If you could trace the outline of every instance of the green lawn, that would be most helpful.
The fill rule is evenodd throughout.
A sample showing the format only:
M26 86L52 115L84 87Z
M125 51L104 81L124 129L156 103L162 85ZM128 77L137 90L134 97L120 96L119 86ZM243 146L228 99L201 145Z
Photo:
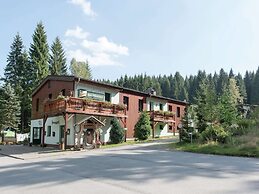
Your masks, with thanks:
M186 143L174 143L170 144L170 146L171 150L172 149L190 152L209 154L223 155L232 156L255 157L259 157L259 146L235 146L219 144L215 143L203 144L192 143L194 144Z

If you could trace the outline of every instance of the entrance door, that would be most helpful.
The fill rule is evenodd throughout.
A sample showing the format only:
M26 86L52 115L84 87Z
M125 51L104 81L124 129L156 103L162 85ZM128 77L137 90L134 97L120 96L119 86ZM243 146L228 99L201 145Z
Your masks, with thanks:
M87 129L86 132L86 143L88 144L92 144L94 139L94 130L92 129Z
M41 144L41 135L42 127L33 127L33 144Z
M59 137L59 141L61 144L64 140L64 130L65 126L63 125L60 126Z

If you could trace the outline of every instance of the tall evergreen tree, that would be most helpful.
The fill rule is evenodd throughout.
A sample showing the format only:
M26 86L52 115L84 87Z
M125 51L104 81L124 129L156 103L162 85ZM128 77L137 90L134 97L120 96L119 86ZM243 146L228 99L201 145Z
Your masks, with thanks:
M31 75L32 69L29 63L28 58L27 52L24 49L23 43L21 38L18 33L15 37L13 42L11 46L11 51L10 51L7 59L7 63L4 74L5 76L3 80L4 80L5 84L10 84L13 89L14 89L15 93L15 95L19 98L21 109L20 107L21 114L20 112L21 118L19 126L22 132L26 129L30 128L29 127L30 118L31 112L31 95L32 91L31 84L32 84Z
M228 84L228 80L229 78L227 73L222 69L220 71L218 80L216 90L217 88L217 93L218 95L222 95Z
M259 103L259 66L255 74L254 78L252 82L251 93L251 103L254 104L258 105Z
M62 46L62 44L59 38L60 37L56 37L52 45L51 46L51 51L49 63L50 66L49 67L51 75L65 75L67 74L67 70L65 54L64 50Z
M13 88L12 87L8 82L1 90L2 90L0 93L0 106L1 104L0 112L1 116L0 121L0 126L1 130L3 128L10 127L16 129L18 129L18 125L20 120L19 115L20 117L20 107L19 100L15 93Z
M30 62L32 66L34 69L34 75L32 75L35 81L34 80L34 85L37 86L41 80L48 76L49 72L49 67L48 63L49 59L49 55L48 50L49 52L47 41L47 36L43 26L42 22L41 22L37 24L36 28L32 37L33 42L31 43L29 51L30 58Z

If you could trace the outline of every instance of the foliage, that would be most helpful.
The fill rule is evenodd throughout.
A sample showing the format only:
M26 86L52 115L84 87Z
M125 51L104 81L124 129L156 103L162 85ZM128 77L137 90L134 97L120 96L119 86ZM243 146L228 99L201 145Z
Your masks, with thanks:
M49 59L49 52L47 40L47 36L42 22L39 22L36 27L36 28L32 37L33 41L30 46L29 53L30 58L30 62L33 68L34 68L34 72L35 73L30 76L34 76L34 87L36 87L49 73L49 67L48 63Z
M194 106L188 106L186 109L185 113L181 121L182 123L182 128L180 132L180 135L181 141L186 142L190 142L191 140L190 133L192 133L192 138L194 141L198 139L199 139L200 134L196 131L195 127L195 123L197 123L197 118L195 108Z
M70 70L72 75L82 78L87 79L92 79L91 70L87 61L86 62L82 62L76 61L77 60L73 58L71 61L70 66Z
M150 117L148 113L146 112L142 112L140 115L139 119L135 126L135 132L134 136L139 140L145 140L149 138L151 132Z
M67 73L66 61L64 49L63 50L62 44L59 38L57 36L51 46L51 53L49 61L49 67L51 75L66 75Z
M1 89L0 98L0 113L1 117L0 118L0 129L6 128L9 127L16 129L18 129L18 125L20 120L20 104L19 99L15 94L14 90L9 83Z
M7 64L4 71L4 76L3 80L6 84L10 84L13 89L14 89L15 93L15 95L19 98L20 104L20 113L21 117L19 125L19 127L23 133L24 132L29 129L30 118L31 114L31 102L32 84L32 80L31 76L33 71L28 60L28 55L24 47L22 39L18 33L14 38L12 45L11 45L9 54L7 60Z
M201 137L204 142L209 142L213 141L217 142L224 143L228 140L227 139L230 135L229 133L225 131L223 127L219 125L210 125L201 133Z
M111 142L115 144L122 143L124 139L125 134L124 131L124 130L120 125L119 121L117 119L113 119L111 122L112 126L110 132L110 136Z

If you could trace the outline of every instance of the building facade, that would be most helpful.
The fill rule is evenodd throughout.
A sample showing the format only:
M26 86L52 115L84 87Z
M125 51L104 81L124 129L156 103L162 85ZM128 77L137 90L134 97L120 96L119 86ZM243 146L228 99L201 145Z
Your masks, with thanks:
M51 145L59 145L63 150L67 147L80 147L90 145L94 145L98 143L107 143L110 139L109 135L111 127L111 120L117 117L125 131L125 139L134 138L134 127L142 111L147 111L150 115L152 127L152 136L157 137L174 135L178 132L177 127L180 123L187 103L185 102L155 95L155 92L153 91L147 93L104 83L79 78L72 76L48 76L34 91L32 97L32 113L30 141L32 144Z

